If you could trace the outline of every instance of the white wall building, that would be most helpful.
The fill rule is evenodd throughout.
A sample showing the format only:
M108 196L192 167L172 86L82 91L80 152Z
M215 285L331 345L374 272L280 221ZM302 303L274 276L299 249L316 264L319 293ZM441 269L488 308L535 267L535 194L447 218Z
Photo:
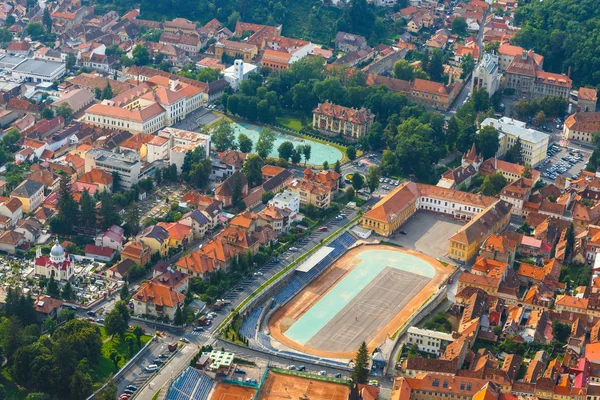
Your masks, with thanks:
M500 157L506 154L507 150L520 140L522 147L522 158L524 163L528 163L533 167L545 159L549 141L549 135L527 127L525 122L506 117L499 118L501 119L487 118L481 123L481 126L493 126L500 132L499 137L500 145L497 156Z
M257 71L257 66L252 64L243 62L244 61L240 59L236 59L233 66L227 68L224 72L224 79L229 83L233 90L237 91L241 82L247 78L250 73Z
M499 80L498 73L499 69L498 62L498 56L494 54L484 53L481 61L477 65L473 71L473 76L471 82L471 93L473 93L474 89L478 89L482 88L487 90L490 97L498 90L499 84Z
M66 71L64 63L43 60L25 59L24 61L15 66L12 70L12 77L18 80L24 80L30 82L52 82L58 80L64 75Z
M101 169L109 173L116 172L120 178L120 186L126 189L130 189L133 185L138 183L140 177L141 165L139 154L131 151L127 151L122 153L117 153L97 148L88 151L85 156L85 173L95 168Z
M416 327L410 327L407 332L407 344L417 344L418 350L437 355L441 355L448 344L454 341L452 334L423 329Z
M287 190L283 192L276 194L274 198L270 200L268 204L281 209L288 208L292 212L291 216L292 215L298 214L300 209L300 195L296 193Z

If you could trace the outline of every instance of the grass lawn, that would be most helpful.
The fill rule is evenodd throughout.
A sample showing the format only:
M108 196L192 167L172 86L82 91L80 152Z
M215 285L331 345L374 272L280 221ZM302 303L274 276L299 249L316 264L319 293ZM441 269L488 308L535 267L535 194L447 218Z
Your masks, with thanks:
M134 353L139 351L136 338L134 334L128 331L122 339L118 336L110 339L106 332L104 327L100 327L103 342L102 351L102 355L92 375L92 379L96 382L98 387L105 382L106 378L117 371L114 364L110 358L110 355L114 349L121 357L121 359L118 363L118 369L122 368L130 358L129 349L126 340L129 336L135 340ZM141 346L143 347L151 338L148 334L141 337Z
M287 128L295 131L300 132L302 128L302 125L301 120L296 117L289 114L283 114L283 115L276 117L276 119L277 123Z

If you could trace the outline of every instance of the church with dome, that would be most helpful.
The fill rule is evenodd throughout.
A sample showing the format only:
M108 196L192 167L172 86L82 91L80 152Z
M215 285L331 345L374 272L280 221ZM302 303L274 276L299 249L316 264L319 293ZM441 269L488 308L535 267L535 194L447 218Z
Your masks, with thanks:
M71 279L74 273L73 268L73 263L67 258L64 250L60 245L57 239L50 252L50 257L43 256L41 252L41 248L38 247L36 251L35 266L35 275L42 276L49 279L52 275L55 280L63 281L67 281Z

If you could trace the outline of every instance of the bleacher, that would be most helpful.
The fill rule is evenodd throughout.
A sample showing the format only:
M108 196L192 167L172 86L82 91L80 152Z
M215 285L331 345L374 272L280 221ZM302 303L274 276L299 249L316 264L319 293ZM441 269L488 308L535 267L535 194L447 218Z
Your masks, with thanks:
M188 367L173 383L165 399L166 400L206 400L213 384L213 380L209 377L201 373L196 368Z
M301 281L298 277L294 277L279 293L274 296L274 301L280 304L284 304L288 301L300 291L305 285L305 283Z
M352 246L357 240L350 232L346 231L335 240L339 241L346 249Z
M258 320L260 316L262 311L262 307L257 307L246 317L242 323L242 326L239 333L249 339L252 339L257 326Z

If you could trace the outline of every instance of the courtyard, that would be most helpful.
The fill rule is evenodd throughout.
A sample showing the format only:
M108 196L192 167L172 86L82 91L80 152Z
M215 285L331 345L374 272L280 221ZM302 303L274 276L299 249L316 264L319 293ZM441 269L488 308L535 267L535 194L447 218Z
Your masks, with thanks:
M465 223L454 219L450 216L427 212L421 210L416 213L392 236L386 240L406 248L413 249L435 258L448 261L447 255L448 249L448 239L460 229ZM399 233L404 231L406 234Z

